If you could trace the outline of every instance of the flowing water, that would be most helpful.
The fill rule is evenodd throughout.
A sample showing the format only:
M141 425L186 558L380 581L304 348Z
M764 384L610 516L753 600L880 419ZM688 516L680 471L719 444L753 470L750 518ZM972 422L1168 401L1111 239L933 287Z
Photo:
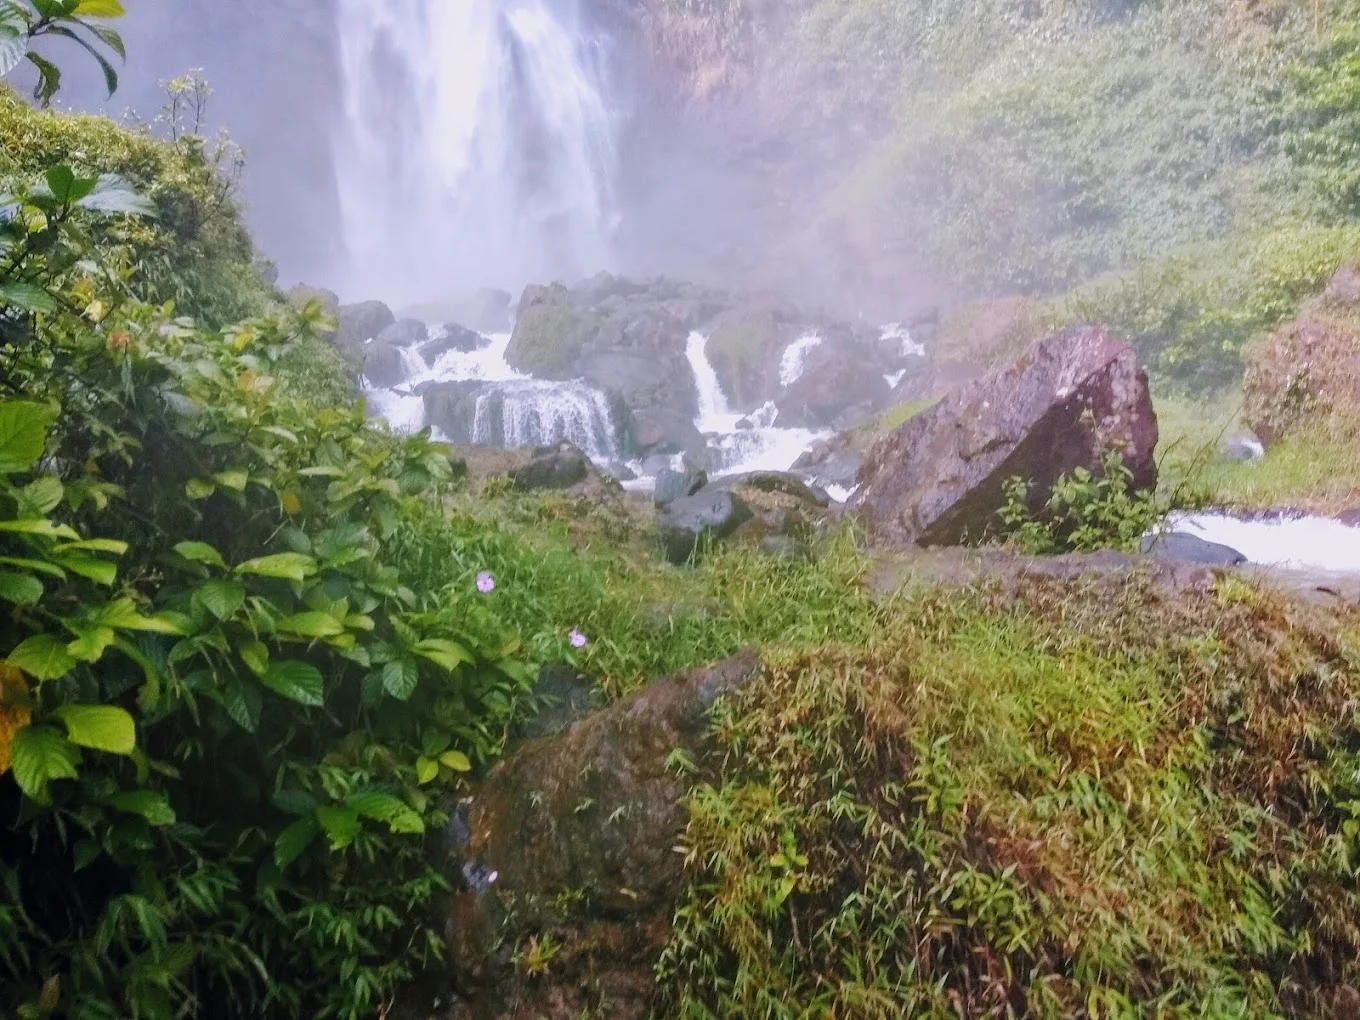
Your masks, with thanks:
M1192 534L1207 541L1233 547L1254 564L1294 569L1307 569L1349 573L1360 572L1360 527L1347 525L1336 519L1309 515L1295 516L1280 515L1253 519L1244 519L1221 513L1209 512L1176 516L1172 522L1175 530Z
M337 0L343 118L334 149L347 263L346 291L404 303L470 292L483 284L513 288L535 280L584 276L610 266L621 119L611 104L608 41L586 24L576 0Z

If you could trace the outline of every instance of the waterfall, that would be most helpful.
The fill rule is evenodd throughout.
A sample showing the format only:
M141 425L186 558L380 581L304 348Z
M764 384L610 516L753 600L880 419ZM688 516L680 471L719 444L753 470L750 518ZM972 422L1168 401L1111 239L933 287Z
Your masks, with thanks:
M473 443L510 448L526 448L569 442L583 450L597 463L622 461L616 420L608 398L599 391L580 383L562 383L526 380L518 382L498 384L477 397L472 435Z
M799 380L805 372L807 354L823 343L822 338L814 332L796 340L785 351L780 362L780 382L782 387L787 388Z
M582 276L610 266L620 118L604 97L609 94L607 46L581 17L578 0L338 0L343 123L336 139L335 162L350 289L408 302L493 285L515 288L533 280Z

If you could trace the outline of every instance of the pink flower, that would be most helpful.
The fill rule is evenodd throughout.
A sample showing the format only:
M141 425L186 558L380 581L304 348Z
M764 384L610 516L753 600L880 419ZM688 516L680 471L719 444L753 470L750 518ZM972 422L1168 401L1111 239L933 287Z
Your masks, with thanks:
M484 594L489 594L495 589L496 585L495 581L491 573L484 571L477 575L476 584L478 591Z
M585 635L578 631L573 629L569 635L570 644L575 648L582 648L586 646L588 641Z

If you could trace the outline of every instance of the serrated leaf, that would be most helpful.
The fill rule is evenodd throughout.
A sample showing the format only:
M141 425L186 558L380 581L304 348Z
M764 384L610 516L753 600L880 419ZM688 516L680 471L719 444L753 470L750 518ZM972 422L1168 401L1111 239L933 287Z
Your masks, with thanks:
M174 551L183 558L192 562L200 563L225 568L226 565L220 553L211 545L201 542L181 542L174 547Z
M263 706L263 700L261 692L254 684L234 679L225 684L222 696L224 709L233 722L249 733L257 733Z
M45 801L48 784L52 781L78 778L79 750L57 730L44 726L27 726L14 734L11 750L12 755L11 768L16 781L23 792L35 800Z
M0 405L0 475L29 470L45 452L47 432L54 418L53 412L46 406L20 401L2 401Z
M439 775L439 763L435 760L421 755L416 762L416 770L418 783L423 786L434 780Z
M58 679L75 667L76 661L69 653L64 642L49 634L39 634L27 639L10 652L7 662L38 680L43 681Z
M210 580L199 585L194 591L193 599L202 605L218 619L224 621L229 619L243 606L245 599L245 587L240 582L227 580Z
M37 285L16 281L6 283L0 282L0 308L12 307L24 312L48 314L56 311L57 305L56 300L45 290Z
M309 707L321 707L324 703L324 680L319 670L307 663L286 660L272 665L261 679L262 683L276 693L299 704Z
M316 561L312 557L297 553L281 553L246 561L235 568L235 572L281 579L300 581L315 573L317 569Z
M185 487L186 496L192 500L202 500L212 496L216 490L216 486L208 480L195 478L188 481Z
M286 617L279 621L279 630L288 633L304 637L316 638L336 636L345 632L344 626L328 614L319 612L305 612Z
M115 629L175 635L185 633L181 620L171 614L161 614L154 616L144 616L131 598L121 598L110 602L93 614L89 619L92 624Z
M449 750L440 755L439 761L455 772L466 773L472 771L472 763L465 753L455 750Z
M317 805L316 798L311 794L299 789L284 789L273 792L270 799L272 804L279 809L285 812L299 817L311 814Z
M66 705L57 710L55 714L67 726L69 741L79 746L121 755L129 755L134 751L136 744L136 729L134 720L128 712L116 706L94 705Z
M239 653L242 659L250 670L258 676L263 674L268 670L270 656L268 647L259 641L249 641L240 646Z
M5 3L0 3L0 77L6 76L21 63L28 51L29 42L26 22L22 17L21 10L8 7Z
M57 478L50 476L44 476L34 480L22 488L17 495L20 517L42 517L54 510L60 503L64 494L64 488Z
M315 815L327 837L331 851L340 850L350 845L359 833L361 828L359 816L356 810L351 807L340 808L329 806L320 806L315 809Z
M113 586L117 575L117 564L90 556L72 555L56 557L56 562L70 572L94 581L105 586Z
M408 657L402 657L386 663L382 671L382 681L384 690L391 696L399 701L408 701L415 691L419 680L419 667L415 660Z
M36 605L41 599L44 593L44 586L39 580L28 575L2 571L0 575L0 598L17 605L28 606Z
M66 646L68 652L78 660L91 663L98 661L108 646L116 641L116 632L111 627L93 627L86 629L74 629L78 636Z
M436 729L425 730L422 736L422 754L431 757L437 757L450 747L452 740L451 735L445 731Z
M38 81L32 93L33 99L44 107L49 106L52 99L60 89L62 78L62 73L59 67L39 54L30 51L26 55L28 60L38 69Z
M425 828L422 820L418 814L399 798L391 794L378 791L365 791L352 794L347 798L347 805L364 817L385 822L393 832L410 833L423 833Z
M308 815L291 824L280 833L275 842L274 851L274 860L277 867L284 870L299 857L311 844L320 832L314 815Z
M137 790L120 793L111 798L109 802L112 807L125 812L138 815L154 826L161 827L172 825L176 822L176 816L169 804L166 796L162 791L144 790Z

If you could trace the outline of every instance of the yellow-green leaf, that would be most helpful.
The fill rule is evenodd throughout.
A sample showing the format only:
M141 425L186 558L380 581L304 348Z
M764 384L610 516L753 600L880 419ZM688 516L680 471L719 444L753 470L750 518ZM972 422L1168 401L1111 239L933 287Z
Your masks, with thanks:
M470 772L472 768L472 763L464 753L456 750L449 750L440 755L439 761L453 771L463 773Z
M136 730L134 720L128 712L116 706L92 705L67 705L57 710L55 714L66 725L70 741L75 745L116 754L130 755L136 747Z
M431 758L420 756L416 762L416 771L419 784L424 785L434 780L439 775L439 763Z

